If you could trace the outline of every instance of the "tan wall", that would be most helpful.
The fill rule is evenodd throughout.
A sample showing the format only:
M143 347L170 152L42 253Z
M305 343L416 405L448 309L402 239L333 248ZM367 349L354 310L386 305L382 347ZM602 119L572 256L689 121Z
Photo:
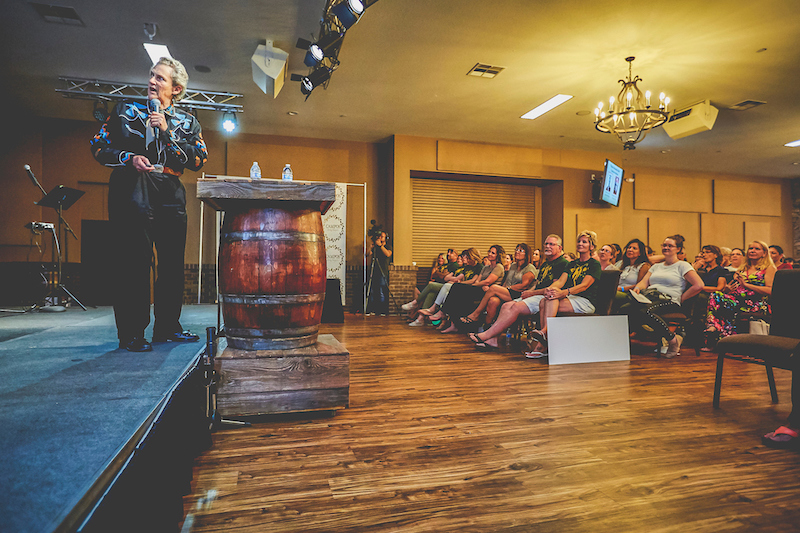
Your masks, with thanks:
M55 212L33 205L42 196L28 178L22 166L29 164L47 192L59 184L85 191L85 195L64 214L79 239L70 238L68 261L80 262L81 220L107 220L107 188L111 169L100 166L91 155L89 141L99 129L99 123L34 118L30 128L5 147L0 156L0 185L4 193L0 196L0 261L37 261L41 256L24 224L33 221L55 222ZM292 165L297 180L367 183L367 220L381 217L386 210L387 186L379 171L380 144L280 137L264 135L229 136L208 130L203 133L209 150L209 160L202 170L208 175L248 176L253 161L259 161L264 177L278 177L285 162ZM363 221L364 187L348 187L347 262L361 265L365 230ZM188 172L181 178L187 190L188 235L185 262L191 264L198 263L200 225L200 202L196 198L196 181L200 173ZM215 215L210 209L204 209L204 263L213 263ZM44 235L36 238L47 246L48 252L43 259L50 260L51 237Z
M546 234L553 230L547 228L563 228L566 250L575 250L571 242L577 232L586 229L595 230L601 243L615 242L623 245L632 238L639 238L656 248L668 234L680 233L686 237L688 255L693 257L703 244L712 243L727 247L743 246L746 239L758 238L791 250L792 234L790 182L786 180L721 174L669 171L625 165L626 177L635 176L635 183L624 183L619 208L605 207L590 202L591 190L589 180L592 174L600 177L606 157L619 162L619 155L568 150L554 150L449 141L407 136L395 136L393 172L394 193L395 265L410 264L412 243L410 231L397 231L397 228L410 228L411 210L411 171L433 171L530 178L538 183L563 183L563 211L547 200L560 198L552 184L544 188L541 226ZM736 198L735 191L741 191L742 213L764 213L732 215L731 197ZM455 165L453 154L459 154Z
M388 144L380 144L257 135L224 136L212 130L205 133L210 155L205 174L248 175L251 162L258 160L265 177L277 177L285 163L292 163L296 179L359 183L367 183L367 220L375 219L393 234L396 265L411 264L411 171L459 172L528 178L554 184L543 188L541 232L563 232L568 244L579 229L594 228L602 242L624 243L635 236L656 245L668 234L678 232L687 238L687 252L692 255L706 242L738 247L754 236L791 250L791 197L789 180L660 170L626 165L626 177L636 173L636 183L624 183L620 208L604 208L590 203L589 177L593 173L600 175L605 157L617 160L619 153L609 154L460 142L396 135ZM65 215L80 239L80 220L107 220L107 184L110 170L97 164L90 154L89 141L99 128L98 123L44 119L36 119L0 152L0 187L0 261L38 260L39 252L31 243L31 233L22 226L33 220L55 222L55 213L32 204L41 196L26 177L23 165L29 164L47 191L61 183L87 192ZM348 198L347 263L360 265L363 240L363 188L350 187ZM198 262L200 202L190 199L188 207L189 223L186 263ZM213 262L213 213L206 209L204 232L204 263ZM742 191L743 213L762 212L766 215L729 215L738 190ZM189 198L194 199L197 173L187 172L183 179ZM80 240L69 239L69 262L80 261ZM43 237L49 251L52 243Z

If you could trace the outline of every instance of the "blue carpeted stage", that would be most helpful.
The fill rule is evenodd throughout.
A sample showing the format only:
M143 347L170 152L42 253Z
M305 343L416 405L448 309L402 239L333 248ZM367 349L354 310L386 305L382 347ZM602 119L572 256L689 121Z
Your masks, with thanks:
M198 369L206 326L216 326L216 305L185 305L181 325L201 335L201 342L185 344L155 343L153 352L137 354L118 349L112 309L70 309L62 313L0 314L0 366L4 374L0 387L0 488L0 531L112 531L136 530L143 525L143 512L152 531L170 529L181 519L180 492L189 486L192 456L209 444L206 421L202 372ZM167 525L157 521L166 518Z

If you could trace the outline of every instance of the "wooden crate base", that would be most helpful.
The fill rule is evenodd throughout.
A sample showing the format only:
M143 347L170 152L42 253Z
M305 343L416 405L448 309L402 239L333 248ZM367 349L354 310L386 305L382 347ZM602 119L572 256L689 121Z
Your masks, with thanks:
M349 352L331 334L319 335L317 343L313 346L287 350L260 350L250 351L224 347L216 358L216 366L219 376L217 399L217 409L224 418L304 411L341 409L349 407Z

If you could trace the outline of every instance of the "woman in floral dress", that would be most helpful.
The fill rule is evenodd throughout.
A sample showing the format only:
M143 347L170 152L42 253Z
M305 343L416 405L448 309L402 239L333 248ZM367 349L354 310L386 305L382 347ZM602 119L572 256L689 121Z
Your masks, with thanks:
M767 244L761 241L754 241L749 244L747 251L747 259L734 274L733 279L720 291L714 292L709 296L706 333L711 344L715 338L725 337L735 333L735 319L737 314L741 312L770 314L768 299L772 291L772 285L776 268L770 256Z

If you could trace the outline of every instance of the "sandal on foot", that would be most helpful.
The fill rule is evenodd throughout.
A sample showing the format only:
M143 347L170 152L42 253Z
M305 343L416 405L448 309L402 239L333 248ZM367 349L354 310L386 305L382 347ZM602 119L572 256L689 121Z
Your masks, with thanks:
M762 443L768 447L778 449L800 449L800 440L798 431L782 426L774 431L762 436Z
M485 343L486 342L475 343L475 347L478 351L487 352L496 351L498 348Z
M484 343L484 341L479 338L477 333L470 333L469 332L468 337L473 343L477 344Z
M529 359L538 359L546 357L548 357L548 352L536 351L537 350L533 351L525 352L525 357Z
M464 316L460 318L461 323L466 324L464 325L469 324L475 323L478 321L475 319L473 319L468 316Z
M538 330L534 330L530 332L530 336L541 344L544 349L546 349L548 344L547 339L542 331Z

